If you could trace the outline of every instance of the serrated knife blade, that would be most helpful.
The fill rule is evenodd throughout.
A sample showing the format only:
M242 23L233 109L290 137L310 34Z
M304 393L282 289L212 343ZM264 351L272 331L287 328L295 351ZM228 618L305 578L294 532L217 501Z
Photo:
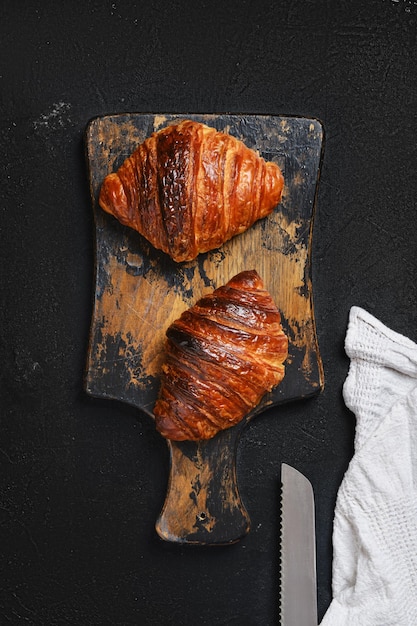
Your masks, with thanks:
M281 500L281 583L280 612L281 626L318 626L317 608L316 563L315 512L314 495L312 485L304 475L294 468L286 464L281 465L281 481L282 485Z

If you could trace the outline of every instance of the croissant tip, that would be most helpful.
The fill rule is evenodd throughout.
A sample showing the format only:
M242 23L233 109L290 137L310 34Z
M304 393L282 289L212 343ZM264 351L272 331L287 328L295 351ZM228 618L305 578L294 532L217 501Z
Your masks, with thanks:
M104 211L113 215L122 221L128 209L128 204L125 192L123 186L117 173L110 173L104 180L100 190L99 199L99 204Z
M274 162L266 162L266 186L269 191L271 198L274 198L275 205L279 204L282 198L283 191L284 185L284 177L282 172L279 166Z
M258 273L254 268L250 270L245 270L239 273L231 279L228 283L229 287L235 285L239 288L252 289L264 289L264 283L262 279Z

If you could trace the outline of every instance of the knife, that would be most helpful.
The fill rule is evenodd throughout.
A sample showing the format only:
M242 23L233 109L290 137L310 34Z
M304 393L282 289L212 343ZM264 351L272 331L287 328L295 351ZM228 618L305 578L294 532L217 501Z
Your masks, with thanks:
M281 626L318 626L317 609L316 560L315 517L314 497L312 485L304 475L292 467L282 463L281 470L282 496L281 503L281 582L280 611Z

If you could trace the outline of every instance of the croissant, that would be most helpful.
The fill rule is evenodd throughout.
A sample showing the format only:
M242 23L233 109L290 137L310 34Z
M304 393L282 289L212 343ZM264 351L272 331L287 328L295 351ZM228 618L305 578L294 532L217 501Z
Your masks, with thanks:
M279 166L273 162L267 162L238 139L200 123L186 120L153 133L128 157L117 171L106 176L100 189L99 203L103 210L111 214L124 224L139 232L156 248L163 250L177 262L193 260L198 254L219 247L234 236L247 230L254 222L270 213L281 200L284 181Z
M256 271L252 270L239 273L224 286L203 297L170 325L167 331L166 357L162 367L161 388L154 409L156 428L164 437L174 440L197 440L210 439L220 431L236 425L257 405L265 394L281 382L285 373L284 363L288 352L288 340L282 328L280 313Z

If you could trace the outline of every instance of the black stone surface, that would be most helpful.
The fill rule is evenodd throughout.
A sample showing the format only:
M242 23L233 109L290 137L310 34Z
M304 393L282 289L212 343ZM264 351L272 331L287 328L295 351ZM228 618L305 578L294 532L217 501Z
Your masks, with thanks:
M262 626L278 624L278 572L279 476L281 461L297 467L313 482L317 502L318 596L320 619L331 600L332 519L337 491L353 451L354 417L343 404L342 388L349 364L343 348L350 306L360 305L397 331L417 340L416 250L417 6L410 0L301 0L205 2L99 1L3 0L0 13L1 276L0 571L0 624L183 626L237 624ZM252 520L252 532L236 545L211 548L177 546L160 541L153 528L165 495L168 470L167 449L150 419L125 404L89 398L82 388L92 301L93 225L82 139L87 122L94 116L126 111L218 112L296 115L319 118L325 129L325 148L313 242L313 277L318 335L327 384L321 396L268 411L249 424L240 441L238 464L239 486Z

